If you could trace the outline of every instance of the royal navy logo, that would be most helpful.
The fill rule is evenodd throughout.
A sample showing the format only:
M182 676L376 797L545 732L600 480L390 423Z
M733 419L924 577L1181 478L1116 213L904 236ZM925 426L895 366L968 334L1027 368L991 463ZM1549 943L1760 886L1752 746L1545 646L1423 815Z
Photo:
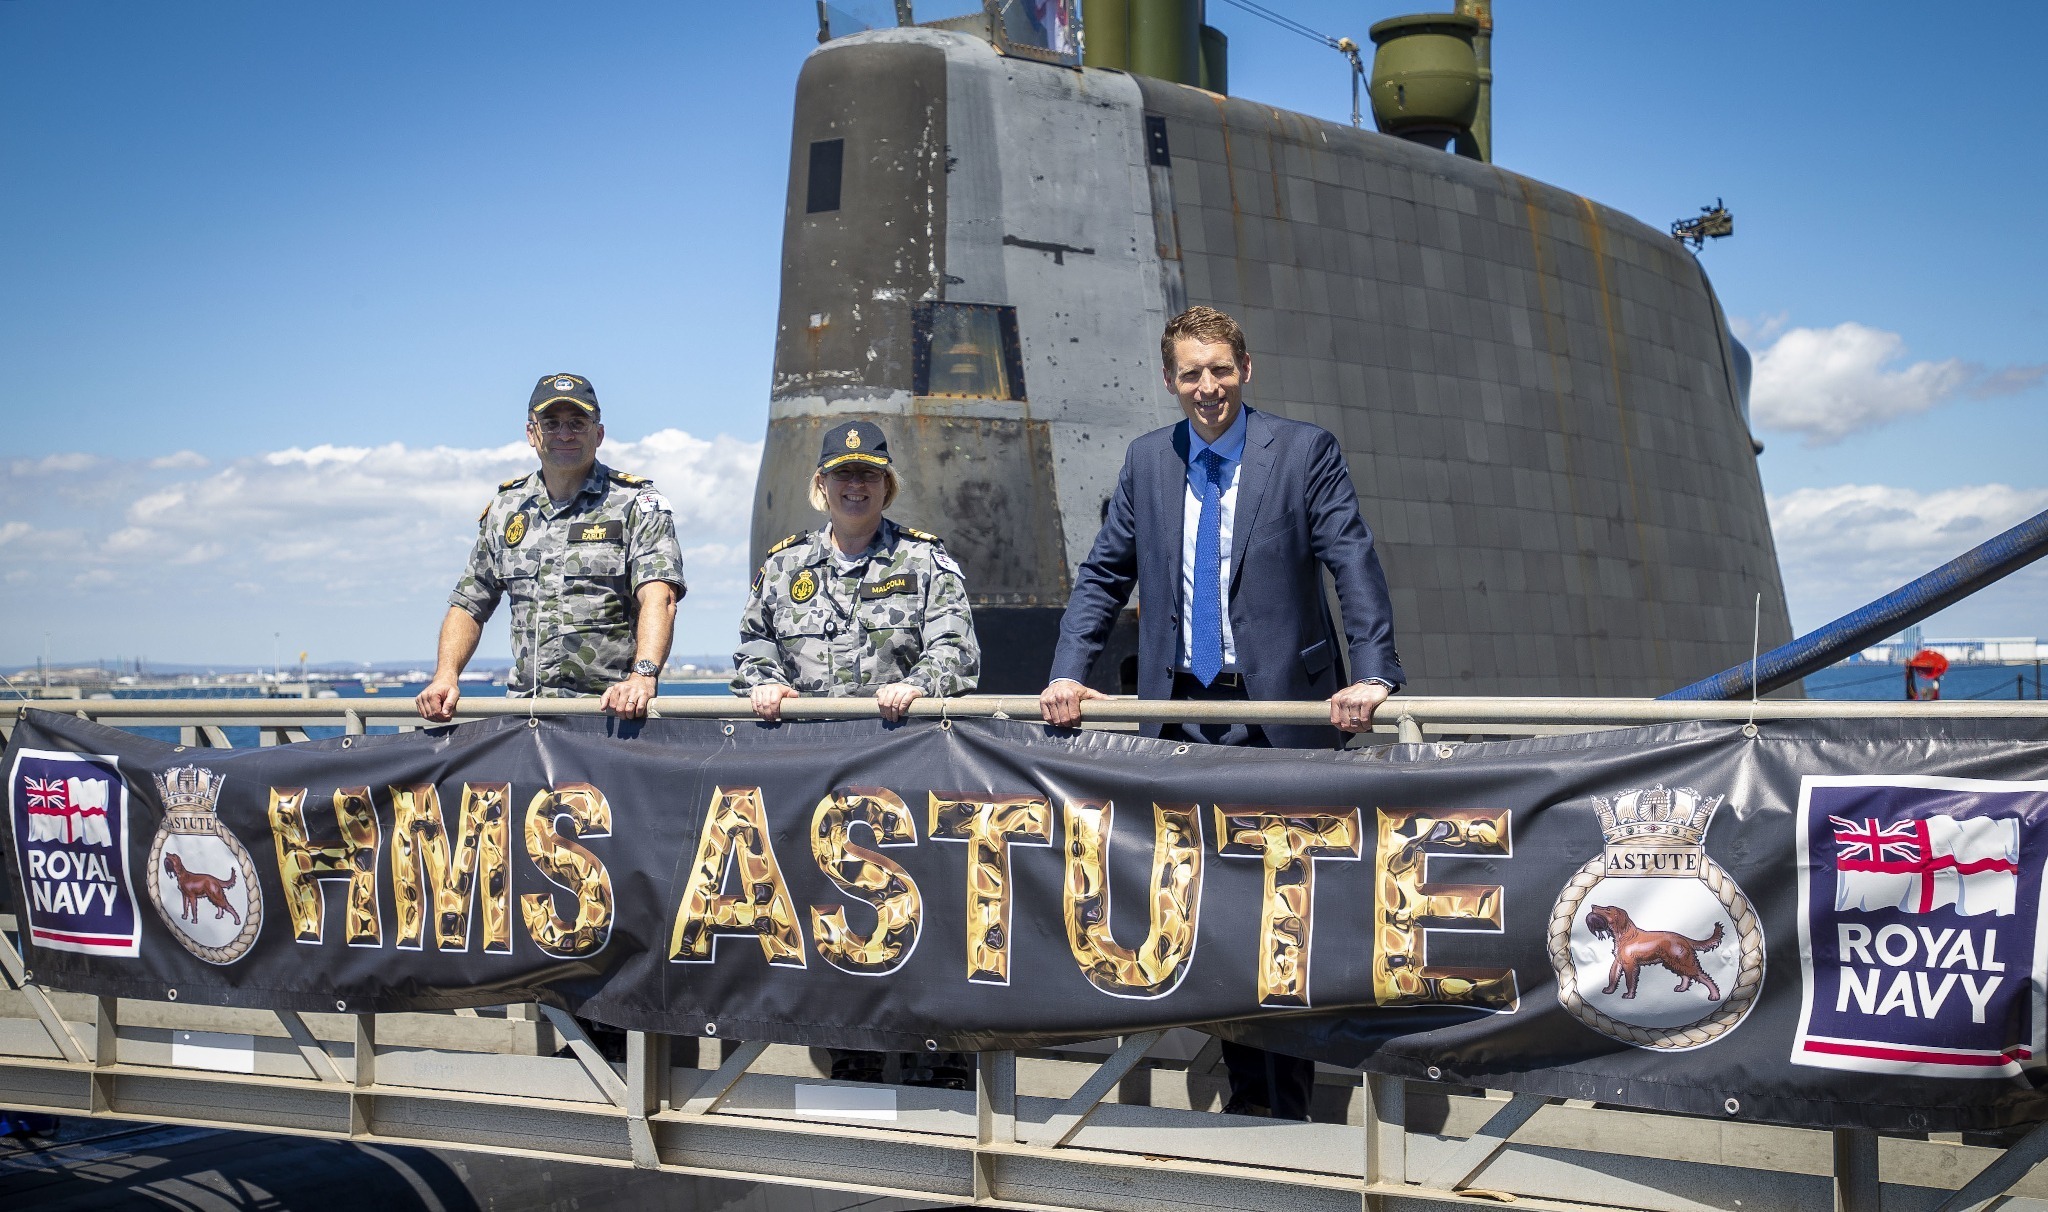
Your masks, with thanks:
M844 440L845 447L849 450L859 450L862 444L858 429L849 428Z
M817 579L811 570L805 569L791 582L790 595L793 602L800 604L808 602L817 592Z
M153 777L163 801L164 814L149 855L149 887L153 904L172 933L188 951L214 965L232 964L248 953L260 932L264 910L254 862L244 846L219 819L215 811L223 777L210 769L188 766L172 768Z
M1547 941L1562 1006L1581 1022L1608 1037L1650 1050L1682 1051L1710 1044L1738 1026L1754 1005L1764 976L1765 944L1758 916L1733 878L1704 852L1705 832L1723 797L1660 786L1626 791L1612 798L1593 798L1605 845L1604 852L1584 864L1562 892L1551 914Z
M504 532L504 542L507 547L515 547L520 543L527 531L528 521L526 512L522 510L513 514L507 521Z
M25 749L19 752L9 776L11 821L26 901L21 907L24 928L36 947L101 956L135 957L139 952L140 924L128 864L128 797L115 757Z
M2041 878L2048 841L2048 784L1930 777L1813 777L1801 782L1798 845L1803 998L1800 1023L1790 1058L1796 1064L1853 1071L1967 1079L2010 1077L2040 1065L2048 1044L2039 973L2043 970Z

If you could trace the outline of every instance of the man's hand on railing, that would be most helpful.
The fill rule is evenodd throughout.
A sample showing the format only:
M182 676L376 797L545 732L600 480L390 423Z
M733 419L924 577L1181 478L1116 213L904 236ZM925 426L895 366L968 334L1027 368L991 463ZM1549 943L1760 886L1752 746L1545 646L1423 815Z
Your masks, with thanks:
M1392 694L1391 687L1376 681L1365 681L1342 689L1329 699L1331 724L1348 733L1364 732L1371 728L1375 711Z
M659 690L655 678L647 675L633 674L607 688L602 698L602 707L608 712L626 719L644 719Z
M456 680L436 678L416 696L416 707L422 718L432 722L447 722L453 718L462 696Z
M1058 727L1077 727L1081 720L1081 701L1106 698L1103 693L1071 679L1060 679L1049 684L1042 692L1040 698L1041 715L1046 722Z

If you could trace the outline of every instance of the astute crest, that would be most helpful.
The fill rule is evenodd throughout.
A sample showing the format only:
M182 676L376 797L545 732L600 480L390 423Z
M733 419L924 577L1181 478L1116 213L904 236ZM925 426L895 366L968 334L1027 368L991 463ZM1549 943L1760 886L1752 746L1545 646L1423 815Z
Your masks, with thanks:
M1762 984L1766 949L1758 916L1733 878L1704 852L1705 832L1723 797L1659 785L1592 800L1605 842L1604 852L1583 865L1562 892L1551 914L1547 943L1561 1004L1578 1020L1599 1033L1643 1048L1677 1051L1708 1045L1740 1024L1754 1004Z
M149 853L148 886L152 901L170 931L188 951L211 964L226 965L243 958L255 943L262 926L263 902L255 865L248 851L217 817L216 806L223 778L202 766L173 767L153 777L164 803L164 816Z

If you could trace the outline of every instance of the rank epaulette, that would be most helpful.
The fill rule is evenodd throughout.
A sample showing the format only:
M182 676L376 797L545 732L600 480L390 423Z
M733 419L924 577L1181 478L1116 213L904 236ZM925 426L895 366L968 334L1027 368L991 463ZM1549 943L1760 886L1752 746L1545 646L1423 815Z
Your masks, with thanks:
M613 482L628 486L638 486L652 483L648 478L615 470L609 470L609 477Z
M931 543L943 543L937 535L911 527L899 526L899 530L908 537L921 541Z
M802 539L804 535L800 533L786 537L770 547L766 554L772 556L790 547Z
M498 487L498 491L502 492L510 490L526 482L529 477L528 475L523 475L504 481Z

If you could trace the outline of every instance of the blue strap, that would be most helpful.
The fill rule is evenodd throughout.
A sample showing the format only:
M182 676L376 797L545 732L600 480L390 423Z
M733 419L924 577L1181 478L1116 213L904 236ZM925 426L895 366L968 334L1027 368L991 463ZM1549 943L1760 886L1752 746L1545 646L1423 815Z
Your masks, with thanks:
M1193 601L1189 604L1192 631L1190 671L1205 688L1214 682L1223 667L1220 579L1221 475L1222 457L1213 450L1203 450L1197 460L1205 472L1197 534L1193 575Z

